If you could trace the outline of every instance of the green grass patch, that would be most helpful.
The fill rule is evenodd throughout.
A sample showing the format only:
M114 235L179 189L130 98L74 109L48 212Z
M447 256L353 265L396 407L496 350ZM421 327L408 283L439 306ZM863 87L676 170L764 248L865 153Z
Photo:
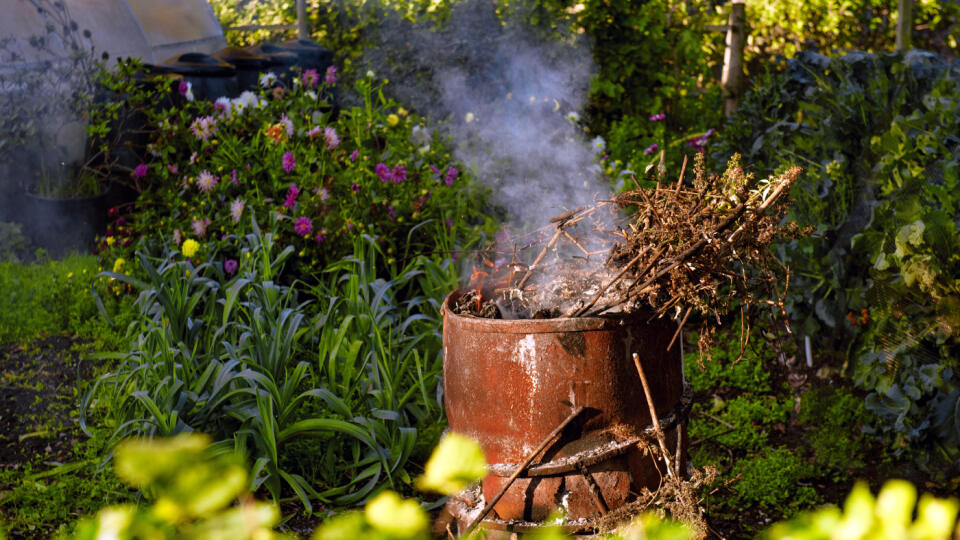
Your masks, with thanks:
M0 262L0 305L5 306L0 312L0 343L25 342L42 334L70 334L94 340L96 349L118 349L122 344L126 326L132 319L132 297L101 293L98 301L91 288L103 284L102 278L95 277L99 270L96 258L91 255L72 255L60 260L41 259L34 263Z

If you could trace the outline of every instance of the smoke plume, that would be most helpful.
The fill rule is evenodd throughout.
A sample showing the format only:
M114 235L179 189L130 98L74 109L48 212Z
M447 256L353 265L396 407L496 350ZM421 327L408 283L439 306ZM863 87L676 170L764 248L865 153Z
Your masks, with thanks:
M515 229L544 224L549 217L607 196L610 188L601 182L596 159L598 144L592 144L574 122L585 101L593 68L590 49L584 40L541 40L525 28L500 21L490 1L469 0L455 6L448 22L440 28L412 24L391 16L376 30L377 46L364 58L372 70L391 81L387 88L401 103L410 104L453 139L454 157L470 167L482 182L493 188L495 202L508 212L508 225Z

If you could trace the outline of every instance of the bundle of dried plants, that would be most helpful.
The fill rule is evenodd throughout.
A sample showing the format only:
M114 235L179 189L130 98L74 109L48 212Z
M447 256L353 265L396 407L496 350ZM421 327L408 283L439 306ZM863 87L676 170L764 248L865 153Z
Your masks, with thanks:
M669 313L684 322L694 311L700 320L719 319L735 308L742 309L761 302L783 311L781 299L789 279L788 271L770 251L770 244L777 237L793 237L802 233L794 223L783 223L789 189L802 170L795 166L782 175L758 180L744 170L736 154L723 174L707 175L702 154L696 154L692 180L685 183L686 160L677 182L666 186L659 177L655 186L628 190L609 200L602 200L589 207L578 208L551 219L550 224L526 236L515 238L477 268L454 310L462 314L494 318L538 318L607 316L646 311L658 317Z

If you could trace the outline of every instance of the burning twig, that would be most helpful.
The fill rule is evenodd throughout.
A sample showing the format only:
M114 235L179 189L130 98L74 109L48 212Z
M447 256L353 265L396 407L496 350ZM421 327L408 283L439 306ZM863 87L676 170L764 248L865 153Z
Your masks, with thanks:
M564 230L558 226L557 230L551 239L531 265L529 267L527 271L516 286L521 289L522 289L534 270L544 257L548 251L556 242Z

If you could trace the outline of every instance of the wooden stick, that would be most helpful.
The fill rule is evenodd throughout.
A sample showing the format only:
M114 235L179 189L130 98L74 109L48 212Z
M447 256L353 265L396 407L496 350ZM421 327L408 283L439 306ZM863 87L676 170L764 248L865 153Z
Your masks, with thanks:
M638 356L635 352L632 355L634 362L640 376L642 385L648 405L654 430L656 436L662 452L663 458L668 470L668 474L676 479L676 475L671 464L670 454L666 446L664 435L661 429L659 421L652 398L644 371Z
M499 501L519 475L528 467L535 457L541 453L545 448L553 442L554 438L562 432L585 408L582 406L575 406L571 412L528 456L506 481L497 494L485 505L483 510L478 517L471 522L466 529L463 536L468 538L471 531L480 523Z
M674 343L678 337L681 333L682 329L690 314L692 310L692 307L688 307L679 325L668 346L667 351L671 350Z
M648 245L624 267L616 276L609 280L591 300L588 304L580 308L577 308L567 314L566 317L571 317L578 316L592 307L602 296L610 286L618 280L635 264L639 261L642 256L646 254L649 249Z
M590 254L577 240L564 230L563 235L568 239L582 251L588 258Z
M656 253L646 267L638 274L636 279L640 279L649 272L652 268L660 259L663 254L670 246L666 246ZM601 307L586 315L589 316L594 316L615 306L624 303L627 299L626 297L614 302ZM634 288L634 283L628 290L628 292ZM645 286L640 289L641 291L647 287ZM584 315L580 313L575 316Z
M538 256L530 266L518 284L516 288L522 288L531 275L536 266L540 263L548 251L555 243L563 231L563 228L558 228L554 235Z
M683 181L688 161L688 156L684 154L684 159L682 165L676 188L675 187L674 196L678 195L683 184Z

